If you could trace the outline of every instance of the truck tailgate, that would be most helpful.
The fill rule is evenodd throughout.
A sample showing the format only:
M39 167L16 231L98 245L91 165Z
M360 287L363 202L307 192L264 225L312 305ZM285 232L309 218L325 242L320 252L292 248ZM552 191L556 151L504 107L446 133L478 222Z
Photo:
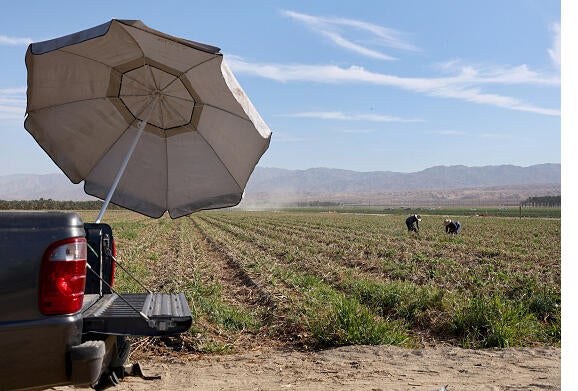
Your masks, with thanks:
M186 299L183 293L177 294L151 293L125 294L120 295L113 293L104 295L83 311L84 322L83 327L83 333L96 332L94 333L139 336L156 336L176 334L187 331L192 325L192 316Z

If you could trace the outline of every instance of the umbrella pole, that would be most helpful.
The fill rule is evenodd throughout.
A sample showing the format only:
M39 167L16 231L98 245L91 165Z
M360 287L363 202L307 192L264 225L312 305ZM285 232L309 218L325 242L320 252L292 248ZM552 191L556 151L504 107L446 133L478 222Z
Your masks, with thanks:
M117 173L113 183L103 204L95 222L99 224L106 210L122 176L138 142L146 125L151 112L153 107L156 102L156 99L154 99L145 110L147 111L146 115L143 120L139 122L136 135Z

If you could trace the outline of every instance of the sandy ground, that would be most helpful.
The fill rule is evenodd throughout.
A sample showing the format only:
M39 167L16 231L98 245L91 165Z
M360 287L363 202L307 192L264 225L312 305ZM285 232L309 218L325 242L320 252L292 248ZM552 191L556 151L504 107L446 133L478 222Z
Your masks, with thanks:
M125 377L114 390L339 390L431 390L459 391L468 390L561 390L561 353L559 348L526 348L491 350L468 350L448 346L411 350L387 346L349 346L314 352L307 352L272 350L262 350L232 355L191 356L167 358L157 357L139 361L146 375L160 374L160 379L148 380L138 377ZM54 390L73 390L68 387L59 387Z

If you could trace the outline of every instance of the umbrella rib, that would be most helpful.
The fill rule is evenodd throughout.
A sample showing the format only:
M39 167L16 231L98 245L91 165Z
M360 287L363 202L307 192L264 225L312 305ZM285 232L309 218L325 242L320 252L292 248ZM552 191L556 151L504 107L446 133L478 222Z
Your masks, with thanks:
M150 95L150 91L149 87L148 87L139 80L135 78L130 76L126 73L122 73L121 76L133 82L142 88L145 92L149 92ZM145 60L145 64L143 65L148 65Z
M99 61L94 58L89 57L73 52L67 50L63 48L59 48L58 51L71 55L85 59L104 66L111 69L114 68L106 64L101 61Z
M116 72L118 72L114 67L105 63L94 58L89 57L61 48L62 49L58 49L58 51L74 56L85 59L90 61L101 65ZM144 53L136 41L134 41L137 45L141 51L141 55L143 59L143 66L147 65L146 58L144 55ZM138 81L134 79L131 79L134 81L138 83Z
M148 27L145 29L137 25L132 25L131 23L130 27L137 29L149 34L155 35L162 38L172 41L181 45L201 51L204 51L211 54L219 53L220 48L210 45L184 39L177 37L172 36ZM125 23L120 22L124 25Z
M166 88L174 83L187 73L195 68L215 59L215 58L220 57L222 56L218 54L216 54L211 57L203 61L192 66L184 71L183 71L177 76L175 76L173 80L164 87Z
M101 61L99 61L93 58L69 51L63 48L57 50L59 51L73 56L85 59L90 61L101 65L106 68L119 73L115 68ZM122 76L130 80L139 85L146 91L148 88L138 80L134 78L121 73ZM119 96L110 96L98 97L78 100L72 102L78 102L100 99L109 98L116 98ZM143 66L147 65L146 58L140 47L137 42L133 40L139 48L143 57ZM49 107L56 107L61 105L55 105L53 106L46 106ZM64 104L71 103L71 102L67 102Z
M203 61L192 66L185 71L180 75L182 75L190 71L195 68L204 64L210 61L212 61L218 58L222 57L222 55L218 54L214 54L213 56Z
M173 99L178 99L187 102L192 103L190 102L195 103L195 100L192 98L189 99L181 96L167 94L163 94L164 97L172 98Z
M158 90L159 88L159 86L154 74L152 70L153 67L149 65L149 64L146 65L148 65L147 69L150 76L153 82L155 89ZM146 61L145 60L145 65L146 63Z
M150 94L148 93L143 93L141 94L136 93L132 94L122 94L121 97L150 97Z
M121 74L122 77L132 81L143 89L145 93L144 97L148 91L148 95L150 95L150 88L141 82L140 80L135 78L131 76L127 73L126 72ZM158 89L157 80L156 80L152 71L153 66L151 66L146 60L148 59L143 55L143 66L148 66L148 71L150 75L155 87ZM122 95L125 96L134 96L132 95ZM135 95L136 96L141 96L142 95Z
M190 118L184 118L180 113L178 110L173 110L171 105L167 104L163 106L163 101L161 101L161 111L163 115L173 114L180 118L180 119L182 123L186 123L190 122ZM164 121L164 116L163 119Z
M103 96L105 97L96 97L81 99L76 100L68 102L65 102L57 104L46 106L34 109L33 112L38 112L44 110L51 109L72 104L91 101L104 100L111 98L107 96Z
M230 176L237 185L239 189L239 191L243 191L243 186L239 183L235 177L230 171L226 164L223 161L221 157L213 147L203 135L198 130L194 128L190 122L182 126L196 132L205 142L211 149L215 155L219 160ZM227 110L209 104L203 103L203 105L225 112L245 121L252 122L248 119L240 116ZM179 117L183 117L179 115Z
M177 76L169 83L166 85L168 86L172 84L182 76L194 68L214 59L218 56L223 56L216 53L207 52L208 54L212 54L212 56L204 61L194 65L186 70L187 71L182 72ZM61 47L60 51L83 58L87 59L96 63L102 64L106 67L114 70L114 67L113 67L95 59L89 57L83 56L79 54L65 50ZM131 34L127 34L130 40L139 48L141 55L143 59L143 65L151 65L146 62L147 57L145 55L144 51L138 41ZM143 31L144 31L150 34L151 32L140 28L135 26L130 26ZM156 87L158 88L158 85L157 85L153 75L151 74ZM141 85L143 85L136 80L131 78L134 81ZM202 50L198 48L194 48L194 49L202 51ZM162 36L163 39L169 39L166 37ZM153 34L158 36L160 35L152 33ZM182 44L182 41L177 43Z
M220 107L212 105L207 103L203 103L203 105L210 107L229 114L238 118L246 121L251 122L249 119L239 115L235 113Z
M139 49L141 53L142 58L146 60L146 57L143 49L139 43L134 36L125 29L123 28L130 40L132 40L134 43ZM144 65L146 65L146 61L144 61Z
M223 161L220 156L215 150L211 144L198 130L193 128L189 122L188 124L183 126L183 127L188 128L196 132L210 148L218 159L229 175L237 185L239 189L239 191L243 192L243 186L241 186L235 177L231 172L228 167Z
M154 88L157 92L159 89L159 85L151 66L146 67L146 68L154 86ZM165 121L163 109L163 104L162 100L159 100L159 106L160 116L161 126L164 130L165 126Z

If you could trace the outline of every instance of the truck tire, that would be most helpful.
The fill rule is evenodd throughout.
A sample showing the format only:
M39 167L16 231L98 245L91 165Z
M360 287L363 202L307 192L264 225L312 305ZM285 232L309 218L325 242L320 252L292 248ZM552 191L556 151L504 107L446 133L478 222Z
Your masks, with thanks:
M130 352L130 341L124 336L117 336L116 353L111 361L110 366L112 368L116 368L120 367L124 368L124 366Z
M108 372L103 373L99 379L96 385L94 385L94 389L97 391L101 391L107 389L107 388L116 387L120 382L118 378L115 373L116 372L110 371L106 371Z
M98 381L94 387L94 389L100 391L108 388L117 386L120 382L125 376L125 370L124 365L130 352L130 341L124 336L117 336L116 339L115 350L108 368L105 372L102 373Z

